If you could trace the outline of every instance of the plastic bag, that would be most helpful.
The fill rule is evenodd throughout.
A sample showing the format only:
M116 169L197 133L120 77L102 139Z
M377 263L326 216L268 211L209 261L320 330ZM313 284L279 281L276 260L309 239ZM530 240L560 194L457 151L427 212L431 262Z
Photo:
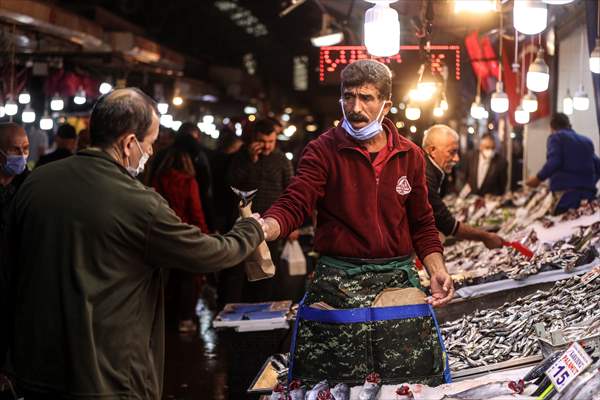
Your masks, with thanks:
M287 241L284 247L280 258L287 261L289 270L289 275L292 276L304 275L307 273L306 262L305 256L299 243L296 239L293 241Z

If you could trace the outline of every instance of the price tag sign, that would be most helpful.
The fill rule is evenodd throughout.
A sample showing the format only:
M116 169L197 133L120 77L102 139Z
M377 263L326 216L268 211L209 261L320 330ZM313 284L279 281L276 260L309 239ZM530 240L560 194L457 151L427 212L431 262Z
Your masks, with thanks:
M599 276L600 276L600 267L596 267L587 273L581 278L581 282L586 285L593 281Z
M592 359L579 344L576 342L571 345L559 359L545 372L554 385L558 392L562 392L566 387L592 363Z

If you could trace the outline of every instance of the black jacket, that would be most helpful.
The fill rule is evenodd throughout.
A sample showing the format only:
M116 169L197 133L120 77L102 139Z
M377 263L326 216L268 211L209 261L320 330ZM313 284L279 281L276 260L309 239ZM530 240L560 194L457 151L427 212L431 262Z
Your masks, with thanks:
M443 201L441 195L441 190L446 178L444 172L434 165L429 156L426 155L426 175L428 190L428 199L433 209L436 227L441 232L446 236L450 236L455 234L458 228L459 223L452 215Z
M36 164L36 168L43 165L51 162L60 160L73 155L73 153L67 149L61 148L57 148L56 150L48 154L41 156Z
M471 188L471 193L479 195L484 195L488 194L495 195L503 195L506 190L508 175L508 164L504 157L499 154L495 154L490 163L490 165L481 187L478 188L477 183L477 179L479 160L479 151L475 151L466 158L466 172L465 179Z
M259 189L252 203L252 211L262 214L279 198L289 183L293 175L293 167L291 163L282 152L278 149L273 150L273 152L266 156L261 156L257 162L253 163L250 158L247 148L244 147L234 156L228 170L227 180L229 185L245 191Z

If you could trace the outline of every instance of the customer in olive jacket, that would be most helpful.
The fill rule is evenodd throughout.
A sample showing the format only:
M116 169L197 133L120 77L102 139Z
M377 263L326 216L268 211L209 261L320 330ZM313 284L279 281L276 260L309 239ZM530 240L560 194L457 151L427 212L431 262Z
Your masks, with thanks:
M163 379L164 335L163 290L165 269L178 268L197 273L211 272L240 263L264 238L261 224L254 218L240 220L227 235L206 236L196 227L182 223L159 194L141 184L134 176L140 173L158 135L158 115L153 101L137 89L119 89L100 98L93 109L90 122L92 148L34 171L23 185L15 200L8 226L7 249L10 255L1 268L0 293L9 292L10 325L0 327L9 330L7 371L13 376L26 397L56 399L160 399Z

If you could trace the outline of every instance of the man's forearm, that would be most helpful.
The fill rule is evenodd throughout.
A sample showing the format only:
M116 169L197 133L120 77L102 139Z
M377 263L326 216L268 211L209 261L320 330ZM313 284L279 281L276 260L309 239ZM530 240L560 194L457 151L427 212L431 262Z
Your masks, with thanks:
M488 232L468 225L464 223L460 223L456 232L454 236L457 238L465 240L482 241L487 238Z
M430 276L435 274L441 272L447 273L442 253L437 253L432 253L428 255L422 260L424 265Z

